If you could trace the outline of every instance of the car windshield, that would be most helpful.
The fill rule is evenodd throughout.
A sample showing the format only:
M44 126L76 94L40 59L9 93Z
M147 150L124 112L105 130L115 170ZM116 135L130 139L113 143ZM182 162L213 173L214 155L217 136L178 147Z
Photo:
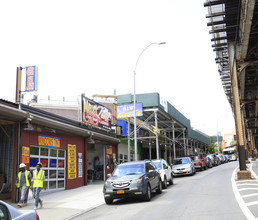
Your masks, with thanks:
M173 165L187 164L189 163L189 159L187 158L177 158L179 159L175 159L173 163Z
M120 176L118 177L129 175L143 174L144 172L144 164L127 164L129 165L123 164L125 165L121 165L116 168L113 174L113 176Z
M162 167L161 162L157 161L155 162L154 160L154 163L158 169L162 169Z
M194 156L193 160L199 160L199 157L198 156Z

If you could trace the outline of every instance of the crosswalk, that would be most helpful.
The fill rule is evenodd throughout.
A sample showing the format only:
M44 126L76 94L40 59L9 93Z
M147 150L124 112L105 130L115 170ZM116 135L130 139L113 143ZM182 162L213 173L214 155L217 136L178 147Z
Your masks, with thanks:
M232 181L232 188L238 203L243 212L248 220L258 219L258 178L256 174L254 173L252 169L253 163L247 164L248 168L248 169L251 173L251 179L245 180L237 180L237 178L236 174L238 170L238 168L235 169L233 173L231 181Z

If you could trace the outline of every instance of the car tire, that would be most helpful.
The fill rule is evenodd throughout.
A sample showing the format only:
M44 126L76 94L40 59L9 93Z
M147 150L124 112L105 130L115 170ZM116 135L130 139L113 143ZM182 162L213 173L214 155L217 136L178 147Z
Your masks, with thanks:
M169 185L173 185L173 175L171 175L171 179L169 181Z
M164 177L164 182L162 182L162 188L165 189L167 188L167 179L165 175Z
M190 175L193 176L194 174L194 172L193 167Z
M111 198L105 197L104 200L105 198L105 203L108 204L108 205L113 203L113 199Z
M151 199L151 188L149 184L147 186L147 190L145 196L144 194L143 198L145 201L150 201Z
M162 192L162 181L160 179L158 186L158 190L157 188L156 193L161 194Z

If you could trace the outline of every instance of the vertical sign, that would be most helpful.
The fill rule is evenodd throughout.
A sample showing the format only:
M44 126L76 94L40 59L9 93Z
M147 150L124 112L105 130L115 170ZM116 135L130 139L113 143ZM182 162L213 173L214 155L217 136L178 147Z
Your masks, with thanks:
M79 178L82 177L83 170L82 169L82 153L78 153L78 176Z
M22 163L30 163L30 148L28 147L22 146Z
M28 66L30 67L26 67L26 86L25 90L26 92L33 91L37 91L37 87L38 79L37 81L38 72L38 68L35 66Z
M75 179L77 175L76 168L76 145L72 145L68 144L68 179Z

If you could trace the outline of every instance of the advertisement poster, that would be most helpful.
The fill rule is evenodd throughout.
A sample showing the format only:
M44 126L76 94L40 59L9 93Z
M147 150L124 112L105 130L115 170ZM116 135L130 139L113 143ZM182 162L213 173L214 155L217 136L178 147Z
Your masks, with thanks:
M82 153L78 153L78 177L81 178L83 173L82 164Z
M125 118L134 117L134 104L132 103L130 104L118 105L117 108L117 117L118 119ZM143 116L143 110L142 103L136 103L136 116Z
M91 124L100 128L103 128L109 130L111 129L111 125L112 111L104 106L95 102L95 101L89 99L83 96L82 97L82 118L83 122Z
M68 144L68 179L75 179L77 177L76 166L77 162L76 164L76 155L77 157L76 150L76 145L72 145Z
M30 148L28 147L22 146L22 163L30 163Z

